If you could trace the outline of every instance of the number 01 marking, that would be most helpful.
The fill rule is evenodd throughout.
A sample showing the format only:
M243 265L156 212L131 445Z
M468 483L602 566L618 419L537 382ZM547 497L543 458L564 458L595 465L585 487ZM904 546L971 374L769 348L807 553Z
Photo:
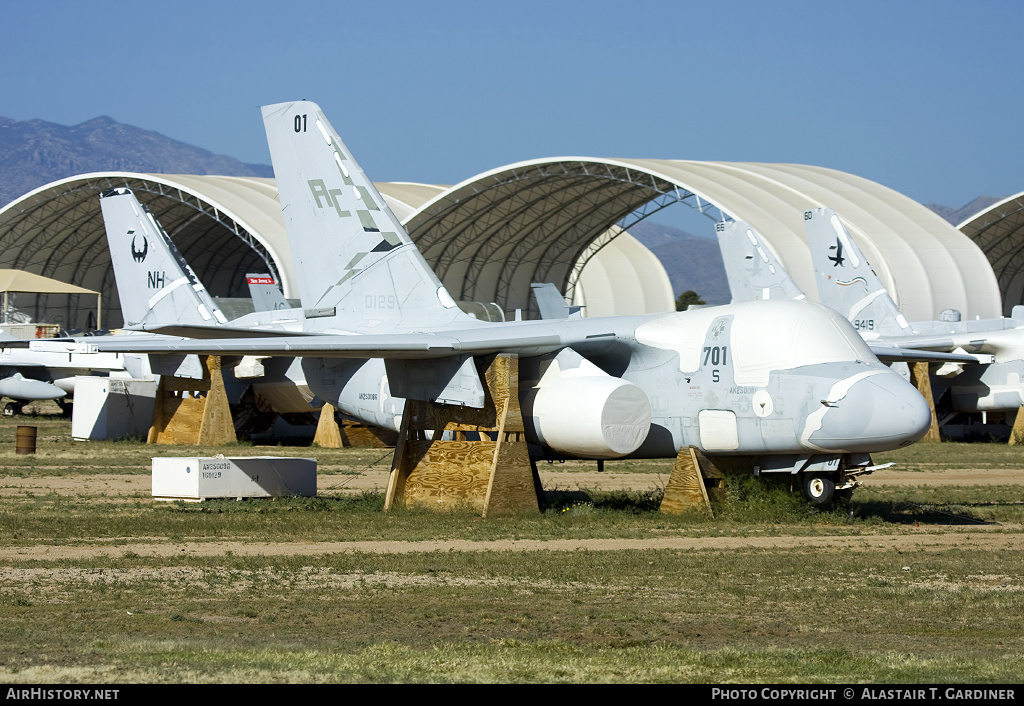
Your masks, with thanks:
M294 130L296 133L305 132L307 124L307 117L306 113L301 115L295 115L294 120Z

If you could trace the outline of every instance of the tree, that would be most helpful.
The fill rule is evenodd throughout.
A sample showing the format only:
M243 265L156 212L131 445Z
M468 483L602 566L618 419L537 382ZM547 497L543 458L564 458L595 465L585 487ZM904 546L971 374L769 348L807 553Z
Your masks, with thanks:
M685 311L691 305L704 305L705 303L697 293L692 290L688 290L680 294L676 301L676 311Z

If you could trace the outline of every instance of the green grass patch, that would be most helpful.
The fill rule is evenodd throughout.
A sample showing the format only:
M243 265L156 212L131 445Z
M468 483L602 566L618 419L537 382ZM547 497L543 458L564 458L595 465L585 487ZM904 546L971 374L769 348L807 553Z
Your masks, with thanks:
M26 562L9 568L0 606L0 659L6 681L71 680L231 681L246 673L250 681L629 682L953 682L1014 681L1021 666L1024 551L1000 551L989 557L971 551L867 553L804 550L551 552L441 552L407 555L360 554L286 558L243 557Z
M152 456L213 456L223 448L153 447L131 441L84 443L71 441L67 420L29 417L39 428L39 452L34 458L14 455L14 421L0 421L0 546L119 546L226 540L256 547L268 542L445 540L608 539L823 536L851 537L850 549L787 548L783 541L727 550L451 551L309 555L263 556L238 555L149 557L139 548L122 556L43 561L8 555L0 564L0 680L11 683L230 682L854 683L1017 682L1024 663L1024 542L1007 541L1002 549L977 550L967 529L985 524L985 531L1017 536L1024 525L1022 486L901 487L866 484L849 505L823 510L807 506L786 477L733 477L713 495L714 521L698 513L673 516L659 514L660 488L614 491L550 489L543 514L485 521L472 511L383 510L382 492L327 492L316 498L180 503L155 502L146 491L122 492L121 488L149 475ZM875 458L915 474L950 468L1019 468L1024 449L992 444L917 445ZM391 465L387 450L231 446L230 454L316 456L321 472L340 479ZM862 538L911 533L927 537L959 532L960 543L920 550L882 549ZM14 482L23 478L87 479L99 475L115 477L77 492L30 491ZM625 461L606 464L607 471L669 474L671 461ZM593 463L558 464L563 471L594 471Z

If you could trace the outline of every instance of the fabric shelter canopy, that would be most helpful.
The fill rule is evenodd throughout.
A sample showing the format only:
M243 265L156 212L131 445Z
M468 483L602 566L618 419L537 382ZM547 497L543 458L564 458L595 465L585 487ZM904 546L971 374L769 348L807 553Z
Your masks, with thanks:
M96 322L97 328L102 328L102 296L100 292L95 291L25 271L12 269L0 269L0 290L3 294L3 322L7 324L9 311L9 294L13 292L19 292L41 294L88 294L97 296L97 317Z

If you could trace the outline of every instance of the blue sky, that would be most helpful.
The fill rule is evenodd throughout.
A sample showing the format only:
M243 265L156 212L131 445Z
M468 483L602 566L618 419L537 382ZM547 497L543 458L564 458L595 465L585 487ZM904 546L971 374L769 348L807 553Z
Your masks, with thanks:
M186 1L161 3L41 0L3 3L5 38L0 45L0 115L19 120L34 118L71 125L102 115L249 162L270 164L258 106L302 97L319 103L374 180L452 183L512 162L539 157L578 156L813 163L842 170L885 184L918 200L959 207L978 195L1006 196L1023 190L1021 104L1023 4L1011 2L701 2L456 2Z

